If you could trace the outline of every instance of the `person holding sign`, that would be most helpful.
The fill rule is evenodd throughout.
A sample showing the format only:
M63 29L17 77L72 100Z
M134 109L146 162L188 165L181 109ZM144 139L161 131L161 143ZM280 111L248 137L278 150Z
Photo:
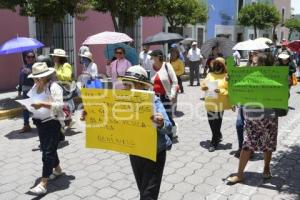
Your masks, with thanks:
M232 108L229 104L228 95L228 91L227 72L224 58L218 57L212 63L211 72L209 73L204 81L201 85L201 89L206 92L205 102L205 106L207 113L209 124L212 132L212 136L211 143L209 148L209 152L215 151L219 143L222 139L221 127L224 110Z
M242 149L240 156L238 171L237 175L229 177L227 180L230 184L235 184L243 181L244 170L251 155L252 151L264 151L264 163L263 178L267 179L271 178L270 165L271 158L272 156L272 152L276 150L277 143L278 125L278 116L280 116L278 109L266 108L261 104L261 106L257 103L253 102L251 107L250 105L243 105L244 121L244 139ZM253 66L268 66L271 64L268 56L262 53L258 53L253 56ZM256 107L254 107L253 103L255 103ZM288 93L288 89L286 92Z
M62 174L62 170L60 166L60 162L58 157L57 150L60 137L61 128L61 124L63 124L63 118L64 114L62 109L63 105L63 90L57 83L53 81L53 76L52 76L55 72L55 68L49 68L45 62L36 62L32 68L32 73L28 77L34 80L35 84L29 92L28 91L29 100L33 102L29 108L33 115L33 121L37 128L39 136L40 144L42 152L42 156L43 166L41 182L36 186L30 190L30 192L39 195L45 194L47 191L47 184L49 179L53 179L58 176Z
M158 199L159 192L166 159L166 151L172 143L170 139L167 135L172 130L172 125L170 121L162 103L158 97L155 97L154 104L156 113L152 117L152 121L157 127L157 155L156 162L139 156L130 155L130 161L140 194L140 199L143 200L149 199L154 200ZM131 66L124 75L118 79L122 80L125 90L129 90L133 89L138 90L147 90L153 85L147 80L149 80L147 72L143 67L139 66Z

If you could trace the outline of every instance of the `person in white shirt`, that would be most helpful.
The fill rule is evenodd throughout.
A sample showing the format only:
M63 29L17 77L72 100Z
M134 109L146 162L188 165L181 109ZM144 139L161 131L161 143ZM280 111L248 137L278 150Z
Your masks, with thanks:
M236 66L240 66L240 62L241 56L239 52L240 51L235 50L233 54L234 59L235 63Z
M147 71L149 77L149 73L151 70L152 66L153 62L152 64L150 53L153 51L149 50L149 46L148 45L144 45L143 47L143 51L141 53L140 51L139 58L139 62L142 67Z
M98 74L98 69L97 65L93 62L93 56L91 52L87 51L83 53L85 54L80 55L82 59L82 63L84 68L83 67L83 72L81 76L81 82L83 86L85 86L88 80L97 78ZM86 75L88 76L85 76Z
M201 51L197 46L197 42L193 42L192 44L192 48L188 51L187 59L188 58L190 65L189 63L190 69L190 86L193 86L194 82L194 78L196 77L197 82L197 86L200 86L200 78L199 69L201 61L201 60L203 57L201 53Z

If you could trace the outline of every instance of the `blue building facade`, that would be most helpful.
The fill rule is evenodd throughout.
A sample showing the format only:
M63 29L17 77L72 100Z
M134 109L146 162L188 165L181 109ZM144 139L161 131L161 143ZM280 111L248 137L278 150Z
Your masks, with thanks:
M236 38L235 35L235 27L237 19L238 4L238 0L207 0L207 2L209 13L209 18L207 22L207 39L209 39L215 37L219 35L223 35L234 40Z

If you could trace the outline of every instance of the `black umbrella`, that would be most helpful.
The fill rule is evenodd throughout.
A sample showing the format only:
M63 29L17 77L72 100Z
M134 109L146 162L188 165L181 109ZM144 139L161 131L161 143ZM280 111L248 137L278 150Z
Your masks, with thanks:
M232 56L232 48L234 47L235 43L229 39L224 37L216 37L207 41L202 45L201 50L202 55L206 58L208 58L211 53L213 47L218 47L220 51L220 53L222 53L224 57Z
M143 44L146 45L159 45L169 43L175 43L183 40L184 38L180 35L176 33L169 33L161 32L147 38Z

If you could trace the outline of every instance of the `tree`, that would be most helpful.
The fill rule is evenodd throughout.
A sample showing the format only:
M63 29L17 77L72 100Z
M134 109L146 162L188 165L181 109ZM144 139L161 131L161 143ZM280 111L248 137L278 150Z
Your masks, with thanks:
M257 29L263 30L268 28L275 27L279 24L280 20L280 14L276 7L273 5L271 5L263 3L252 3L254 4L249 4L244 7L240 10L238 19L239 23L240 24L244 26L253 26L255 38L257 38Z
M114 25L115 31L120 32L127 32L126 29L134 26L137 20L142 16L154 16L159 14L158 10L156 8L157 5L160 0L156 1L157 0L138 0L140 1L132 0L92 0L92 5L94 10L96 10L100 12L109 12L111 16ZM116 18L118 18L118 22L117 20Z
M53 28L55 22L63 22L65 15L69 14L73 16L78 16L83 13L89 8L90 0L42 0L44 1L36 0L14 0L10 1L4 0L0 0L0 7L10 9L16 12L16 7L19 7L19 11L20 15L24 16L28 16L35 17L36 21L45 22L46 33L45 34L45 41L41 41L47 46L50 46L52 42Z
M170 25L170 32L174 32L178 26L184 26L188 24L204 23L207 21L208 17L208 10L207 6L203 1L195 0L164 0L161 4L161 15L165 16L168 21Z
M291 38L292 33L298 31L296 32L300 32L300 19L292 18L287 20L286 19L285 26L287 28L289 28L289 33L288 40L292 39Z

